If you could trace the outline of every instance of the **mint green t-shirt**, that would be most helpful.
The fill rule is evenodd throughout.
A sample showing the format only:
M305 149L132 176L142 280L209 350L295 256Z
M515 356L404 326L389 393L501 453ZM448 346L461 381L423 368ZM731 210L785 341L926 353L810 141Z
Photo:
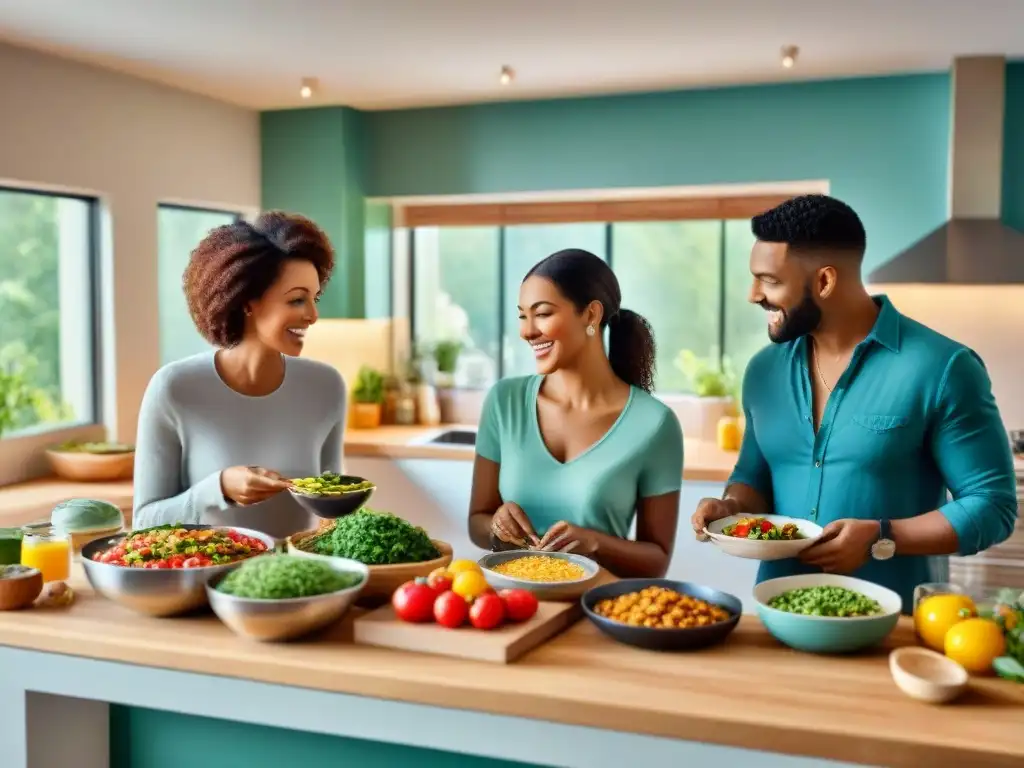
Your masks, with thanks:
M639 500L681 490L684 440L677 417L666 405L638 387L632 387L625 408L607 433L583 453L563 464L553 457L542 439L537 414L537 400L543 377L536 375L500 380L488 393L481 416L476 445L478 455L500 464L499 490L503 501L516 503L526 512L539 536L560 520L622 538L628 537Z

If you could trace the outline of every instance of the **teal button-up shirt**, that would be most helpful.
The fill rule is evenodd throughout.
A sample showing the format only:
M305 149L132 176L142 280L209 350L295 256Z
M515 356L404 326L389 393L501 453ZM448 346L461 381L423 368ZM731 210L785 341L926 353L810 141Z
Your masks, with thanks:
M730 483L742 483L757 489L780 515L809 519L821 525L840 519L903 519L938 509L957 532L960 555L975 554L1007 539L1014 529L1018 511L1012 454L983 363L972 350L899 313L884 296L878 296L880 311L871 333L855 348L849 365L829 397L818 432L814 433L807 337L767 347L751 360L744 377L742 397L747 429ZM902 595L905 613L911 611L915 585L948 578L948 557L902 556L886 561L869 560L853 576L886 586ZM757 581L818 570L795 559L761 563Z

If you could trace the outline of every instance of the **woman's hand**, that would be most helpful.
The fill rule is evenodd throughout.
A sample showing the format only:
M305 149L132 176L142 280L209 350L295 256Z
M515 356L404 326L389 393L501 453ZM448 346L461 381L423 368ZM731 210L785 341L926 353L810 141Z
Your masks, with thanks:
M505 543L523 547L530 543L537 545L540 540L536 534L529 518L523 510L516 503L506 502L492 515L491 526L491 532L494 537Z
M223 470L220 477L222 493L227 500L239 505L249 505L261 502L291 487L291 482L274 471L255 466L236 466Z
M565 521L559 521L549 528L540 542L538 548L544 551L572 552L576 554L591 556L598 550L598 542L592 531L571 524Z

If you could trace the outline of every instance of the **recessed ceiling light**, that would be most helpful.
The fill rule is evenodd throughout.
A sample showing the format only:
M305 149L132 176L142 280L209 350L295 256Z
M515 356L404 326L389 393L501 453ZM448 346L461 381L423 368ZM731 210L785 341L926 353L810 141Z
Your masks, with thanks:
M317 81L315 78L303 78L301 82L300 93L301 98L308 99L312 97L316 89Z
M514 78L515 74L513 69L506 65L501 68L499 80L502 85L509 85Z
M781 63L784 68L791 68L795 65L797 57L799 53L799 47L790 45L792 46L786 46L782 48L782 56Z

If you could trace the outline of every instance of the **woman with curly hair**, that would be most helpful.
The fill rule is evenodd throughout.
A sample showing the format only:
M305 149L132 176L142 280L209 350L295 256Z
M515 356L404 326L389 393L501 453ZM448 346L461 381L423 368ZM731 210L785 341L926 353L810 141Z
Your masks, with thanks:
M269 211L252 223L241 221L212 230L192 253L183 280L189 311L201 335L217 349L167 364L150 380L141 405L136 446L133 528L176 523L238 525L281 537L315 526L314 519L286 492L289 478L340 470L346 409L345 385L338 371L324 364L299 358L307 329L318 319L317 302L334 266L334 252L325 234L309 218Z
M655 347L652 331L643 316L622 307L619 283L611 268L595 255L577 248L556 252L533 267L522 282L519 295L520 336L533 348L539 375L500 380L487 395L478 432L469 521L470 538L480 547L494 549L513 547L577 553L591 557L619 577L663 576L671 558L676 531L683 464L683 438L677 418L669 408L650 394L653 387ZM628 538L635 519L635 541ZM602 338L607 328L608 352Z

